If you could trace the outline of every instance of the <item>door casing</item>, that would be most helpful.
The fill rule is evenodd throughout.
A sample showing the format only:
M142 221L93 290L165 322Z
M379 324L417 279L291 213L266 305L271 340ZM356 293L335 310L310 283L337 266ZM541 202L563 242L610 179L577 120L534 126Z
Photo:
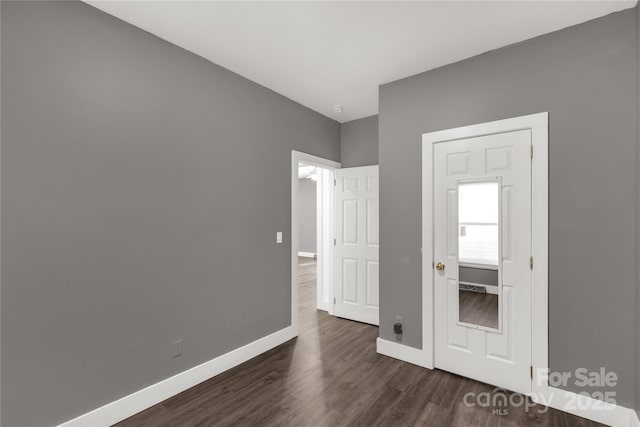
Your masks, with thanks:
M434 218L433 209L433 149L435 144L476 137L527 129L531 129L532 155L532 252L534 265L532 279L532 358L532 400L543 403L549 392L547 377L549 371L548 360L548 178L548 112L530 115L422 134L422 343L423 366L433 369L435 357L435 336L433 264L434 260L433 235Z

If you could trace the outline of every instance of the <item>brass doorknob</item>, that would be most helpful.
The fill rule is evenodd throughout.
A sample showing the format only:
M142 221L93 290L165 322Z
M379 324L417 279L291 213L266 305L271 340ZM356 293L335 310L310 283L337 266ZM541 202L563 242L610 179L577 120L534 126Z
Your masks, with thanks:
M441 271L445 270L445 264L441 263L443 262L438 262L435 267L437 269L435 270Z

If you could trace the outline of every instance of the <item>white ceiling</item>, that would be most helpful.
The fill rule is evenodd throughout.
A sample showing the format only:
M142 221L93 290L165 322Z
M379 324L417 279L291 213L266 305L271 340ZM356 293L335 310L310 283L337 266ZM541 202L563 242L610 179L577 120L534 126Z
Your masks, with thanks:
M409 2L391 1L295 1L283 2L261 1L147 1L86 1L91 5L227 68L333 119L343 122L378 113L378 85L412 75L488 51L637 5L635 1L413 1ZM343 113L333 112L334 105L343 105Z

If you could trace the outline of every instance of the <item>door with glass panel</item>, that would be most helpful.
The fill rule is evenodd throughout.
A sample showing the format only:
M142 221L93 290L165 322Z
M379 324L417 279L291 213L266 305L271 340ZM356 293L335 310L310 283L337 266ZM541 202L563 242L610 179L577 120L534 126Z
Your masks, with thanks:
M532 278L530 266L531 254L531 130L516 131L439 143L434 145L434 240L435 360L436 367L503 388L523 393L531 393L531 294Z

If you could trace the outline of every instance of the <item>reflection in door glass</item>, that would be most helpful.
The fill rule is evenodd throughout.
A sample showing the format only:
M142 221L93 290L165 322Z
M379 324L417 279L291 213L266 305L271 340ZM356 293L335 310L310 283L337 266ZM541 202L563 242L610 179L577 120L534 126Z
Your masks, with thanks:
M458 216L459 230L459 262L498 266L498 220L499 216L498 205L498 182L481 182L479 183L461 183L458 188L459 194Z
M495 329L499 329L499 305L501 290L499 279L499 209L499 182L480 182L458 183L458 248L459 322Z

